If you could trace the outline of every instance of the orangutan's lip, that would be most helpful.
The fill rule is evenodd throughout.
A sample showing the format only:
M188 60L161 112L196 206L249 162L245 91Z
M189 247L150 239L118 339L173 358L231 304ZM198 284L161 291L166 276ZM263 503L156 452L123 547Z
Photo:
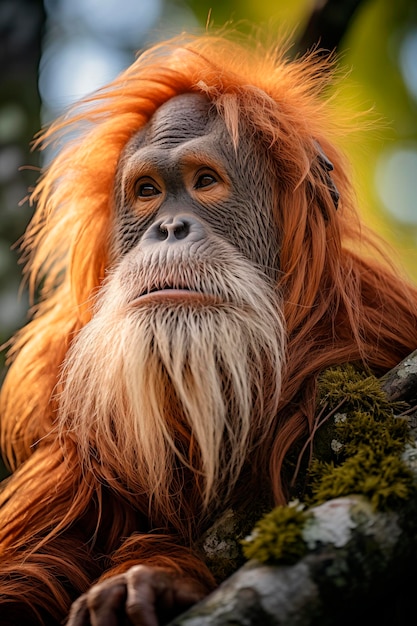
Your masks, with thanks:
M167 288L163 289L157 290L143 294L134 300L132 304L137 305L156 303L167 303L171 302L177 304L182 302L187 303L195 303L205 305L211 305L218 304L222 301L217 296L213 295L186 289L181 289Z

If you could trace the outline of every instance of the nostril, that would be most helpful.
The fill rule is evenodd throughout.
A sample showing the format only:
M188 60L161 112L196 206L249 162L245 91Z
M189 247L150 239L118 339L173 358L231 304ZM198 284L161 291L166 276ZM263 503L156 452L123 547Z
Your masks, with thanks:
M175 219L171 221L164 221L158 224L157 227L156 232L158 240L162 241L169 240L181 240L186 238L190 233L190 224L187 220L181 219Z
M167 239L169 235L169 231L168 230L165 226L161 225L159 225L156 230L156 236L158 240L163 241Z
M181 243L183 245L189 241L191 243L203 240L206 236L206 231L204 226L201 221L192 216L184 215L179 215L175 216L165 216L160 218L148 227L143 236L143 241L156 244L173 245Z
M179 240L183 239L187 237L190 231L190 226L188 222L182 222L177 225L174 225L174 229L173 233L175 238Z

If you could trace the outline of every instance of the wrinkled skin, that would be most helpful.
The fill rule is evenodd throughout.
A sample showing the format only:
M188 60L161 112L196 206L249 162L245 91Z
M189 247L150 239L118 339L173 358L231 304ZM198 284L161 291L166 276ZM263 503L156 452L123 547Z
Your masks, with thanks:
M171 221L185 217L194 222L198 233L191 234L190 243L196 242L198 246L210 246L210 233L219 236L241 252L244 257L274 277L278 259L278 244L275 238L276 227L272 223L273 190L267 175L265 155L259 156L253 143L240 138L238 152L234 146L225 125L206 98L198 94L184 94L170 100L159 108L148 125L130 141L120 162L118 181L116 185L119 216L116 255L125 254L136 245L143 246L153 243L161 219Z

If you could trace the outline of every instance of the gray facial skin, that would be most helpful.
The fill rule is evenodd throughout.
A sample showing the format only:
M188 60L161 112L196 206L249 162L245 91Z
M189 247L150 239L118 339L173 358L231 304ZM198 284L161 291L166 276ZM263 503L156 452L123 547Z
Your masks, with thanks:
M134 247L159 242L169 245L185 240L203 247L210 246L210 237L216 235L230 244L268 276L275 279L277 270L278 244L274 239L276 228L272 223L273 189L265 156L259 158L260 148L243 130L236 149L224 122L204 95L188 93L171 99L159 108L145 128L141 129L129 142L120 161L116 185L117 225L116 256L124 255Z

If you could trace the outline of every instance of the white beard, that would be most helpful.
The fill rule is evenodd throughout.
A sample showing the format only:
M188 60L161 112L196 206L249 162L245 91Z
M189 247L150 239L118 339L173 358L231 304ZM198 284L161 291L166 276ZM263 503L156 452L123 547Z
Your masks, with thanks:
M58 423L61 436L75 438L85 471L94 471L106 479L124 485L129 492L147 496L150 505L168 515L181 491L181 482L172 478L182 466L191 471L201 496L201 511L205 511L219 495L223 497L231 492L246 460L267 434L277 413L285 348L285 333L280 304L276 291L263 275L225 244L219 241L207 260L201 255L170 258L135 250L126 255L108 278L99 295L95 314L74 340L64 364L60 385ZM159 297L140 300L137 295L166 284L181 288L187 287L214 296L213 302L200 302L191 298L172 300Z

